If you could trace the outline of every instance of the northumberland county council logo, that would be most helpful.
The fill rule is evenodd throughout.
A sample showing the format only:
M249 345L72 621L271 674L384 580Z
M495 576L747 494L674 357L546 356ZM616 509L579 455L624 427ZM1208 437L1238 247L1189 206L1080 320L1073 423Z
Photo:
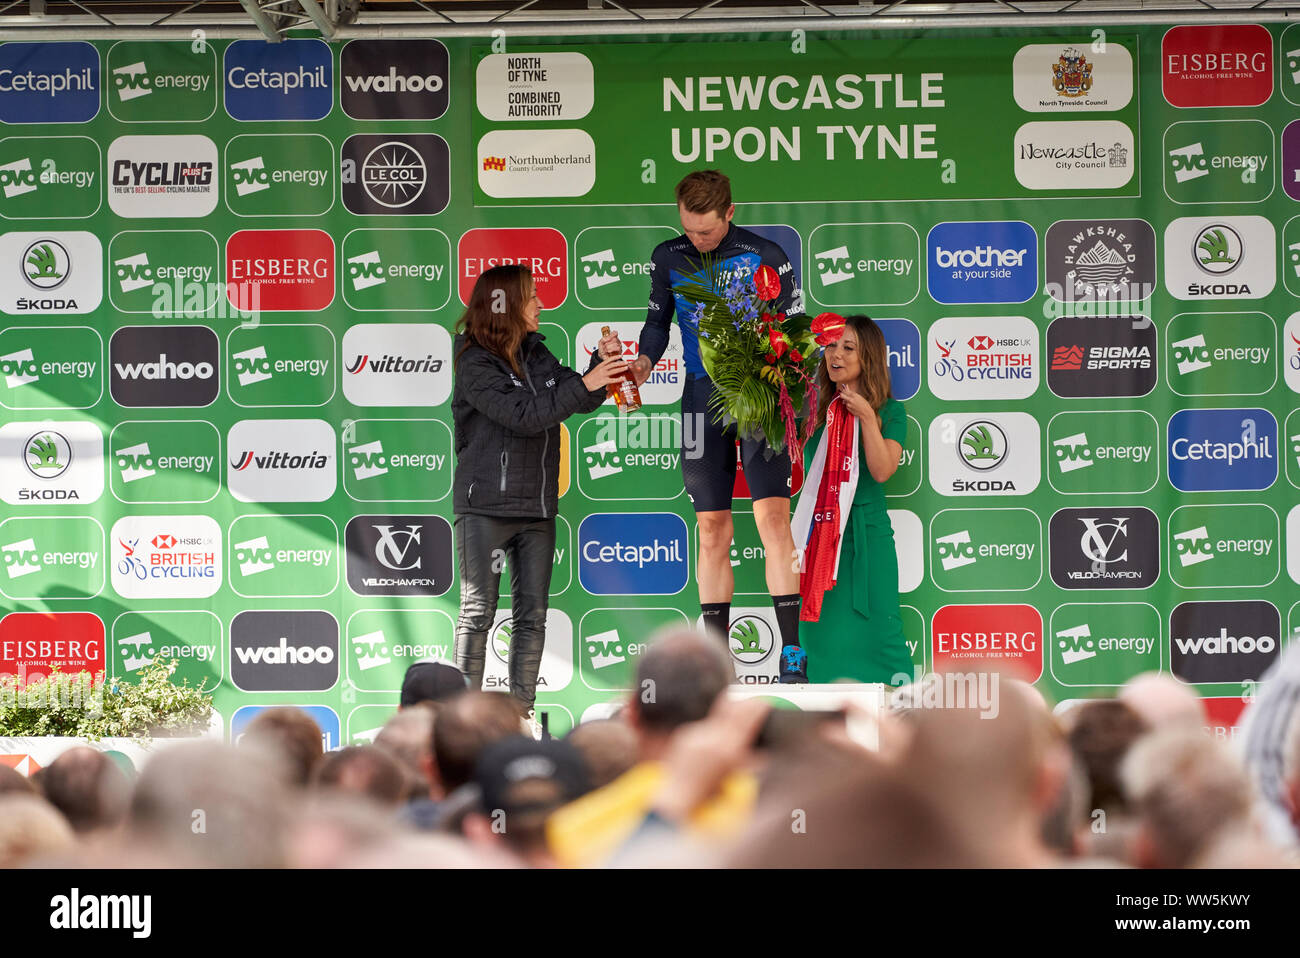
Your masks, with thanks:
M991 470L1002 462L1007 452L1007 439L1001 428L995 423L987 421L980 421L967 425L962 431L959 438L958 450L964 464L979 471Z
M504 157L485 156L482 161L482 170L487 171L504 172L506 167L506 161Z
M728 634L728 649L735 660L748 665L754 665L765 661L777 644L771 627L761 616L751 615L742 615L731 622Z
M67 470L72 461L72 446L61 434L51 431L41 431L28 438L25 464L31 474L43 480L51 480L59 477Z
M33 243L25 250L23 258L23 274L28 283L37 289L45 291L55 289L62 285L67 278L70 271L70 258L65 248L55 240L43 239Z
M1078 48L1068 47L1061 54L1056 63L1052 65L1052 86L1060 97L1073 98L1084 96L1091 89L1093 82L1093 66Z

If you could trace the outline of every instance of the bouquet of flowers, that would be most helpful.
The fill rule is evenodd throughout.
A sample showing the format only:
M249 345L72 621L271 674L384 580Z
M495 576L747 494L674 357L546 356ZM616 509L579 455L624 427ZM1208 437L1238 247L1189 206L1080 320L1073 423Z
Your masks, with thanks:
M699 272L676 283L673 290L696 305L687 319L697 327L702 362L714 385L712 404L725 426L735 421L741 437L766 440L770 456L788 448L793 464L802 466L804 443L811 437L818 400L816 377L820 347L835 337L826 338L827 329L844 326L841 318L828 313L812 319L800 313L786 314L780 301L780 280L773 267L724 269L706 257ZM796 422L803 418L802 432Z

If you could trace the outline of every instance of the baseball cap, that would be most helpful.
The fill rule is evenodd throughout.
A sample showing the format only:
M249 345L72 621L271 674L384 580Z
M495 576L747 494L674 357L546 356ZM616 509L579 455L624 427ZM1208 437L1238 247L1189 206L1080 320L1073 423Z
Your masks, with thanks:
M402 683L399 703L400 707L409 707L424 701L442 701L467 688L467 679L458 668L444 661L427 661L415 663L408 667Z
M479 787L483 810L503 809L508 815L557 809L582 795L588 790L588 776L582 756L572 745L560 740L537 741L520 735L499 741L486 748L477 761L474 781Z

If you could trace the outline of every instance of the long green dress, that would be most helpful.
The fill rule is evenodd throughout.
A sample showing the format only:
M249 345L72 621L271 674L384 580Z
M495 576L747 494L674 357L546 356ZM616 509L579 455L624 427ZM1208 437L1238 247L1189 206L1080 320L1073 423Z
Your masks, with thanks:
M854 431L854 441L859 444L859 479L843 540L837 584L825 594L818 622L799 621L800 644L808 656L807 670L810 682L824 683L847 680L898 685L912 680L913 663L903 636L898 587L898 562L892 526L888 517L883 486L871 477L862 454L859 425ZM906 444L907 420L902 403L891 398L881 409L882 437ZM823 439L824 425L814 436L804 455L809 462ZM817 490L805 485L800 495L816 495Z

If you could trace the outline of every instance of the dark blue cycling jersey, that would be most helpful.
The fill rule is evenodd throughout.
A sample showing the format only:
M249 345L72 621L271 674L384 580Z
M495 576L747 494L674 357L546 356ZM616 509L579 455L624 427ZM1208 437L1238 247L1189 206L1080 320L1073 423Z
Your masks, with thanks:
M698 329L691 316L694 303L672 290L682 280L700 276L705 255L724 276L739 268L746 268L751 275L761 265L768 265L777 271L781 282L781 293L777 302L781 311L792 313L803 310L794 283L794 271L787 255L777 244L732 223L726 235L715 250L708 254L701 254L685 234L659 244L652 254L651 289L646 320L639 342L639 353L657 364L668 344L672 319L675 311L681 331L686 372L700 376L707 375L701 361L698 339Z

